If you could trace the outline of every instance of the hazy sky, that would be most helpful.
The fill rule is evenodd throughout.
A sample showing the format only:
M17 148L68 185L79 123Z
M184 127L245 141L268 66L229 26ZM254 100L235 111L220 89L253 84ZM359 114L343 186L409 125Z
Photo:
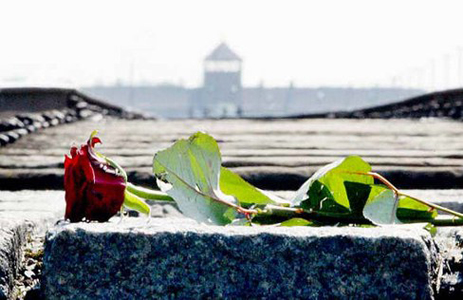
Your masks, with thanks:
M172 0L158 1L33 1L1 1L0 6L0 86L25 85L80 87L95 84L112 84L117 81L138 83L179 83L189 86L199 86L202 82L202 60L220 41L225 41L244 59L243 84L249 85L284 86L293 81L296 86L347 85L363 86L399 84L418 85L456 85L463 75L461 59L463 53L463 23L463 1L349 0L333 1L259 1L255 0L211 1Z

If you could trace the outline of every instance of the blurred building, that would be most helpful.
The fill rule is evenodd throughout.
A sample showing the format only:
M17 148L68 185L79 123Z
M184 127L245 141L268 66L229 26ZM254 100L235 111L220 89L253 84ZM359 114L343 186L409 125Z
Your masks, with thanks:
M201 90L200 97L197 101L192 101L192 111L199 110L199 113L208 116L215 116L219 115L228 116L239 116L242 112L242 100L241 69L242 59L228 47L225 43L221 43L218 47L213 50L204 60L204 84ZM195 102L199 103L196 107Z
M424 93L422 90L397 88L352 88L324 87L312 88L295 86L292 82L284 87L266 87L262 84L255 87L243 87L241 80L243 60L226 44L221 42L204 60L203 69L204 75L203 86L196 88L188 88L176 85L134 86L119 85L113 86L98 86L83 88L84 91L94 96L115 104L156 116L169 118L210 117L214 118L229 117L255 117L296 115L337 111L348 111L400 101Z

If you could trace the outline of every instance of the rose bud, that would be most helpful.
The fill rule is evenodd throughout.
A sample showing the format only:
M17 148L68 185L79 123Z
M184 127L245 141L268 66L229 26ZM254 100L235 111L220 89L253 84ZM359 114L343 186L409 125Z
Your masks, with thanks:
M112 166L111 166L103 156L96 153L93 149L96 143L101 143L100 139L94 136L97 132L93 132L87 143L78 148L73 146L70 151L71 157L65 156L64 166L65 170L64 177L65 196L66 204L65 219L69 219L72 222L78 222L83 220L104 222L120 211L124 201L126 186L126 179Z

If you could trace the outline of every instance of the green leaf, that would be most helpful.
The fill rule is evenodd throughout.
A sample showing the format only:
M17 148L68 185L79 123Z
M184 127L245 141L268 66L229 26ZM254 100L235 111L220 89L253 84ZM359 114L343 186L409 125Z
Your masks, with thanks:
M403 223L418 222L428 222L434 219L438 216L438 212L428 206L413 199L409 197L400 195L398 205L396 211L396 216L399 221ZM389 190L389 188L383 185L370 185L371 191L369 196L368 201L372 201L376 196L385 191ZM390 201L396 201L391 199Z
M241 205L247 206L255 204L277 204L283 202L274 196L268 194L256 188L247 182L238 175L225 167L221 167L220 180L220 188L225 194L234 196L238 200Z
M150 206L145 203L144 200L133 194L127 190L126 190L124 194L124 200L123 205L128 208L135 210L141 213L143 213L147 215L150 215L151 210Z
M336 161L318 170L310 179L306 181L296 193L291 201L294 206L299 206L306 209L310 209L327 212L342 212L349 213L351 210L351 204L346 189L345 182L349 182L365 184L374 184L374 179L370 176L355 173L367 173L371 171L371 166L366 162L357 156L350 156ZM353 204L354 210L358 210L358 204Z
M188 140L181 139L172 146L162 151L157 152L154 157L153 170L157 179L158 186L175 200L183 214L200 222L222 225L227 224L236 218L237 213L235 208L231 207L238 204L237 200L232 196L224 194L219 186L219 182L221 167L221 155L216 141L210 136L204 133L199 132L191 136Z
M432 237L434 237L437 233L437 227L434 225L430 223L427 224L422 228L429 232Z
M336 202L332 193L327 186L317 180L312 183L307 194L308 198L301 203L301 207L305 209L310 209L318 211L338 213L350 213L350 210Z
M350 205L351 213L356 216L363 216L363 210L365 205L369 198L372 189L371 185L355 182L346 181L344 184L349 201Z
M397 224L401 224L396 214L398 205L398 199L393 191L388 189L384 190L377 194L374 187L373 188L370 197L365 205L363 209L363 216L373 223L377 225Z
M405 196L401 196L399 202L398 210L397 211L397 215L398 219L404 222L417 221L417 220L422 222L431 220L437 218L438 214L437 210L433 209L428 206L413 199Z
M427 222L437 217L437 212L426 205L406 196L397 197L387 186L374 184L374 178L365 174L372 171L370 165L357 156L350 156L330 164L317 171L296 193L292 200L292 205L300 208L326 213L332 213L361 219L365 218L376 224L393 224L413 222Z
M301 226L310 226L314 225L314 223L308 220L301 218L293 218L280 223L280 226L286 227Z

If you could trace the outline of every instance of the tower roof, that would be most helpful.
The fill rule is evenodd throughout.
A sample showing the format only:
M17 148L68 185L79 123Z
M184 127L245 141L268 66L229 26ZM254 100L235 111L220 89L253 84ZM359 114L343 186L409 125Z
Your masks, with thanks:
M242 61L242 60L236 53L232 51L228 45L222 42L222 43L215 48L205 59L207 61L234 61L239 60L237 61Z

